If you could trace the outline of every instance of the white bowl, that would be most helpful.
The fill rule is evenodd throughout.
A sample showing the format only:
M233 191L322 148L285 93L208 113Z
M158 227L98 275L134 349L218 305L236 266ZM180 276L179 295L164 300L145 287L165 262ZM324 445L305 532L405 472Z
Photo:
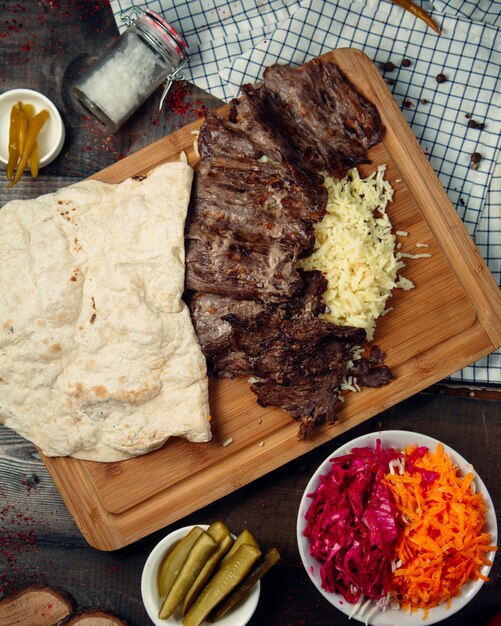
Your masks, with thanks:
M149 617L156 626L182 626L181 616L176 613L168 619L160 619L158 615L162 602L158 592L157 583L158 571L168 550L195 526L191 525L176 530L168 535L157 544L148 557L143 570L141 582L141 590L143 602ZM221 626L245 626L249 621L254 613L258 603L260 594L260 582L258 581L244 600L232 609L224 616L214 624ZM209 525L201 524L196 525L206 530Z
M300 555L304 566L311 580L320 593L333 605L348 616L352 613L354 606L346 602L340 594L329 592L322 588L320 574L320 562L309 554L309 539L302 534L306 526L305 515L312 501L308 496L316 490L320 481L320 476L329 473L331 466L330 459L344 454L356 447L374 447L379 438L383 447L402 450L411 444L423 445L434 451L440 442L429 436L407 431L388 430L376 432L356 438L338 449L327 457L314 473L306 488L299 506L297 525L297 538ZM481 579L464 584L460 595L452 599L449 609L446 605L440 605L429 610L427 619L423 620L423 610L412 613L402 610L394 610L388 609L384 612L379 612L371 616L367 623L365 616L354 615L352 619L375 626L429 626L448 618L461 609L477 594L484 583ZM497 544L497 523L492 500L481 478L477 474L474 480L476 491L482 493L487 506L486 521L486 530L490 533L492 546ZM471 465L456 451L442 443L445 451L449 456L452 462L458 466L463 475L472 470ZM491 568L485 565L479 571L487 577ZM489 560L493 560L494 552L485 555Z
M50 163L57 157L61 150L65 139L65 128L59 112L54 104L45 95L30 89L20 89L9 90L0 95L0 163L5 167L8 161L8 154L10 115L12 107L19 101L25 104L32 104L36 114L44 108L48 110L49 116L40 132L38 140L40 157L39 162L39 168L42 168Z

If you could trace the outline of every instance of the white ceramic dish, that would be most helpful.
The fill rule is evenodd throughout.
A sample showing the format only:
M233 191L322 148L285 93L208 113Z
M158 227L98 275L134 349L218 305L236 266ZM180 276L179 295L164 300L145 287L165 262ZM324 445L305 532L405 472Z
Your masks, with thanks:
M299 550L303 564L311 580L320 593L333 605L348 616L352 613L353 605L347 603L341 595L325 591L321 586L319 561L309 554L309 541L303 534L305 526L305 515L312 500L307 495L314 492L319 484L319 477L328 473L331 468L330 459L344 454L355 447L374 447L378 438L384 447L392 447L401 450L412 444L424 445L434 452L439 441L431 437L413 432L389 430L376 432L356 438L341 447L328 456L315 472L307 485L300 504L297 523L297 537ZM423 610L412 613L401 610L388 610L372 615L367 623L365 616L354 615L352 619L375 626L430 626L449 617L464 607L478 592L483 584L482 579L465 584L459 597L452 598L450 607L443 605L430 609L426 620L423 620ZM476 490L483 494L487 507L487 530L492 538L492 546L497 544L497 523L491 498L481 478L476 474L475 481ZM453 463L457 465L463 474L471 470L471 466L461 455L447 445L442 444ZM491 568L484 565L480 571L487 577ZM489 553L485 556L492 561L495 553Z
M168 619L160 619L158 615L162 602L157 590L157 577L158 571L165 555L172 546L190 531L193 525L174 530L157 544L148 557L143 570L141 582L141 591L144 605L151 620L156 626L182 626L181 617L176 613ZM260 593L260 583L259 580L245 599L214 624L218 626L245 626L253 615L258 604ZM206 530L209 525L201 524L196 525ZM203 622L204 625L210 622Z
M65 138L65 128L60 113L50 99L40 93L30 89L15 89L0 94L0 162L4 169L8 161L8 151L11 107L20 101L25 104L29 103L34 106L35 114L44 108L49 111L49 117L40 132L38 140L40 157L39 168L43 168L54 160L60 152L63 146Z

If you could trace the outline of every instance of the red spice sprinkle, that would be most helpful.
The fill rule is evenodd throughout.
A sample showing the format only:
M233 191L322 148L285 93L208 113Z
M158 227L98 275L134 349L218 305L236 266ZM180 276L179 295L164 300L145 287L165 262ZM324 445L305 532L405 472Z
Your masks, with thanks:
M198 99L191 103L185 99L190 94L185 81L176 81L173 85L169 93L166 101L166 105L170 111L180 116L189 115L197 115L197 117L202 117L206 115L207 111L207 107L202 101Z
M15 508L13 504L8 503L0 509L0 560L3 566L0 576L0 595L12 592L19 588L23 584L31 582L37 582L46 577L45 569L58 569L54 565L48 566L46 561L40 558L38 552L36 532L43 529L33 517ZM29 561L37 562L36 570L26 569L25 563ZM0 500L7 502L7 496L0 485ZM40 482L35 473L32 478L27 481L32 485Z
M182 81L176 81L169 92L166 104L167 104L171 111L179 115L185 114L187 110L189 105L185 102L185 98L188 92L187 91L186 84Z

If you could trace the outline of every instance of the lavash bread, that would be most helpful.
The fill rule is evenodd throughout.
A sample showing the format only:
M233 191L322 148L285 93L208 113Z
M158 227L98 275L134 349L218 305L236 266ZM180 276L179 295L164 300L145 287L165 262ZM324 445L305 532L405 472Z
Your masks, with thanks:
M161 446L171 436L185 437L194 443L210 440L207 368L182 295L184 287L184 226L194 172L185 162L161 164L145 177L129 179L115 186L90 179L33 200L11 201L0 210L0 414L0 420L34 443L48 456L68 456L97 461L116 461L144 454Z

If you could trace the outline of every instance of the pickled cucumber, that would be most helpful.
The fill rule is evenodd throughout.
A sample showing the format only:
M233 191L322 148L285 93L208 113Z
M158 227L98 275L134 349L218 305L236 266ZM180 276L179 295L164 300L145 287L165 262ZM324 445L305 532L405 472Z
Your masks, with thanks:
M204 587L205 587L218 564L230 549L233 544L233 540L229 530L222 522L215 522L207 529L207 533L212 536L218 545L216 550L212 556L208 559L194 583L185 596L182 605L181 611L183 615L186 613Z
M210 614L210 620L214 622L220 619L231 609L244 599L253 587L274 565L280 561L280 555L277 549L273 547L266 552L262 560L256 563L244 580L219 604L215 608Z
M237 537L231 549L222 561L221 566L229 560L233 556L240 546L240 545L245 544L253 546L259 550L261 549L257 541L250 531L245 528Z
M189 553L195 542L204 531L201 527L195 526L178 542L167 556L159 572L157 584L160 597L166 597L171 588L173 583Z
M207 532L209 534L215 539L215 541L219 543L224 537L231 537L230 531L225 524L221 521L214 522L208 527Z
M172 585L163 603L159 612L159 618L166 619L172 615L196 580L201 570L211 555L216 551L218 544L205 530L198 538L191 549Z
M254 564L261 555L260 550L254 546L246 544L241 544L235 552L232 557L227 560L204 588L194 603L183 618L182 623L185 626L199 626L215 606L221 602L246 576Z

